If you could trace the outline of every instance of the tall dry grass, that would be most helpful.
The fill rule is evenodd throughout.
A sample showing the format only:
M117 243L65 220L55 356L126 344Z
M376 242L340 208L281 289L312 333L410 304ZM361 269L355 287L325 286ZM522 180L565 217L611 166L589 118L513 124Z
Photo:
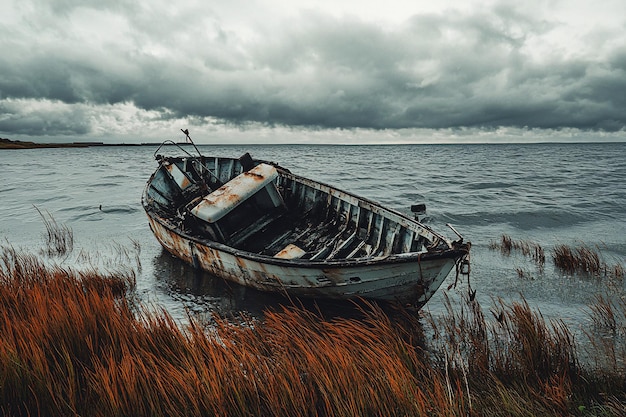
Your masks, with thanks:
M555 266L559 269L568 273L582 273L594 275L602 275L614 278L621 279L625 276L624 267L621 263L610 264L604 260L599 250L591 248L589 245L581 244L573 247L562 243L554 247L551 252L551 256ZM514 252L518 252L534 261L534 262L542 273L546 258L544 249L538 243L525 240L516 240L507 235L502 235L499 240L490 242L489 247L494 250L498 250L505 255L509 255ZM520 278L533 277L528 271L517 267L516 272Z
M46 229L45 238L46 246L44 253L49 256L62 256L70 253L73 249L74 241L73 230L68 226L64 224L58 224L52 215L46 210L42 211L36 205L34 207L41 217Z
M370 306L363 320L341 319L326 321L317 314L296 308L268 313L262 323L250 320L237 325L219 317L209 331L196 321L182 329L163 311L151 312L130 304L124 293L132 283L131 277L78 273L66 269L44 265L37 258L4 248L0 276L0 366L0 409L4 415L148 415L155 416L200 415L408 415L465 415L468 407L455 387L450 391L441 375L429 366L416 342L419 335L413 327L398 327L382 310Z
M598 389L604 390L619 383L626 392L626 303L625 298L598 294L589 307L593 327L587 333L589 342L587 355L591 360Z
M77 272L70 269L47 265L35 256L18 252L11 248L3 247L0 257L0 353L0 409L4 415L72 415L77 413L76 405L82 401L87 381L84 370L101 352L102 348L111 349L124 345L129 332L123 327L134 317L123 295L135 283L132 273L109 276L92 271Z
M466 300L461 306L455 305L446 297L447 314L440 318L428 317L431 328L435 330L433 340L433 354L437 359L437 368L445 368L458 380L467 380L469 396L473 397L474 410L479 411L479 415L559 415L567 412L571 405L569 398L573 392L573 387L583 382L580 375L582 371L577 360L575 343L571 334L561 321L547 323L539 313L533 311L525 300L508 305L500 301L498 310L486 317L477 301Z
M191 416L200 415L241 416L494 416L577 415L584 411L616 416L626 403L624 392L624 369L614 365L626 358L618 348L611 366L599 363L588 371L577 359L577 346L562 321L547 322L524 301L508 304L498 302L493 314L484 314L479 304L468 299L459 304L447 300L448 314L423 320L405 310L391 311L363 302L360 318L324 318L322 313L295 306L267 312L262 320L242 317L235 322L217 316L210 328L192 317L188 326L177 325L166 312L135 305L127 295L134 282L133 273L105 275L94 272L86 273L44 264L35 257L3 247L0 268L0 414L11 416L34 415L59 416ZM612 304L598 309L597 326L623 326L623 319Z
M599 251L583 244L573 247L561 244L555 247L552 255L555 265L560 269L569 273L585 273L595 275L602 275L620 279L624 277L624 268L622 264L618 263L611 265L604 260Z
M526 240L516 240L507 235L502 235L499 242L493 241L489 244L491 249L499 249L504 255L509 255L516 250L525 256L531 258L536 263L538 267L542 268L545 263L545 252L542 246L538 243Z

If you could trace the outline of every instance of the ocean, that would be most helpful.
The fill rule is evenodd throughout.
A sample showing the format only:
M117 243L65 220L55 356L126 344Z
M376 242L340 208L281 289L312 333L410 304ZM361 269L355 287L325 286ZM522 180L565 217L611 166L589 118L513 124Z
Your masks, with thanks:
M586 246L598 251L607 265L626 264L626 143L593 144L361 145L357 146L329 145L200 145L199 150L206 155L237 156L249 151L255 158L275 161L293 172L326 182L409 214L411 204L426 203L427 211L422 221L453 238L448 222L472 243L470 284L484 310L503 302L525 300L547 318L559 318L572 325L588 320L587 307L598 294L624 294L624 280L580 274L567 274L554 267L551 255L555 245ZM154 156L156 145L16 150L0 150L3 186L0 190L0 244L40 255L45 245L45 226L38 210L73 230L74 251L53 261L72 268L95 267L110 270L132 266L137 272L137 297L146 305L165 309L176 319L185 320L188 314L210 315L246 312L254 315L286 301L281 298L242 288L196 271L164 252L151 233L140 200L146 181L156 167ZM505 255L492 246L504 235L538 244L545 250L547 264L542 268L522 254ZM444 296L457 300L468 290L466 281L448 289L454 278L453 272L425 308L437 315L444 311Z

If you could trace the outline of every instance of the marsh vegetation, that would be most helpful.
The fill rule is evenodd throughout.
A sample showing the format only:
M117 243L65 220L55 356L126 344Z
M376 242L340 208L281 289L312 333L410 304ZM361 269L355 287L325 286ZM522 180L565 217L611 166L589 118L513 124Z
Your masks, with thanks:
M267 310L263 317L213 317L210 323L191 316L186 324L177 322L164 310L143 305L134 297L135 267L109 272L60 266L52 259L3 246L0 253L0 411L5 416L138 416L243 415L304 416L531 416L543 415L618 416L626 414L626 303L622 296L599 294L589 309L590 324L583 340L577 340L562 320L546 320L523 299L510 302L496 300L487 314L475 299L465 298L459 302L446 299L446 314L436 316L357 301L354 316L325 316L321 311L294 304ZM517 245L526 248L531 257L539 251L532 245ZM132 265L132 255L124 257Z

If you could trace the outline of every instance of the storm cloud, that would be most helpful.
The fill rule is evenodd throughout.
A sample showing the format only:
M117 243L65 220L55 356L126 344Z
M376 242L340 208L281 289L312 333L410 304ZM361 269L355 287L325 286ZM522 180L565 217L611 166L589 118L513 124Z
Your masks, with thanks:
M60 1L23 1L9 5L0 32L0 133L30 135L82 135L93 131L96 118L101 123L111 109L130 107L150 115L143 119L181 119L230 124L342 129L448 129L466 128L573 129L614 132L626 128L626 19L614 26L589 29L577 37L569 49L553 39L564 23L504 2L464 11L416 12L391 25L353 15L339 15L311 9L264 21L256 8L248 11L248 18L236 23L228 18L237 12L194 3L170 6L153 2L94 2Z

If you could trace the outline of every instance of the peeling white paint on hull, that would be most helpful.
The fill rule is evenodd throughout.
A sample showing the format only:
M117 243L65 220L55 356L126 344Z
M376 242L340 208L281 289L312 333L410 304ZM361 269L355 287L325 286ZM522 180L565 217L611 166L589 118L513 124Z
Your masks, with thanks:
M296 261L291 265L282 265L263 263L257 260L251 260L229 253L207 247L192 241L186 242L152 218L151 226L163 247L175 256L200 269L232 282L267 292L284 293L290 296L319 298L345 299L359 297L376 300L422 305L428 301L455 266L456 262L454 258L446 258L420 265L416 262L390 263L381 261L373 261L365 265L344 266L312 265L307 267L299 266Z

